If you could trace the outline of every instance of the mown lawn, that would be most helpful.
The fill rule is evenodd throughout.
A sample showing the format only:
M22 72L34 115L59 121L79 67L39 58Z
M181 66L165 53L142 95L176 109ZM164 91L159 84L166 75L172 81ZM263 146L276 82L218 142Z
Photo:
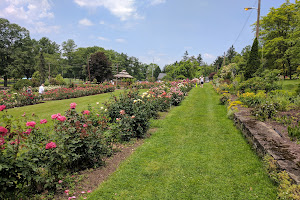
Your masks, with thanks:
M298 86L300 83L300 79L296 79L298 80L283 80L281 81L282 85L282 89L285 90L293 90L295 91L298 87Z
M241 133L234 127L233 122L226 117L226 110L225 106L219 105L218 95L213 91L212 86L207 84L202 88L194 88L181 106L173 108L171 110L165 119L153 121L152 127L158 129L150 138L146 139L144 144L136 150L132 156L122 164L119 168L107 181L100 185L97 190L92 192L88 199L92 200L105 199L179 199L265 199L276 199L276 188L269 179L264 169L261 161L245 140Z
M75 102L77 105L76 110L80 112L88 108L88 105L95 106L98 101L101 106L105 101L107 101L113 95L117 95L124 91L125 90L117 90L112 93L106 93L102 94L83 97L70 99L51 101L46 101L43 103L28 106L20 107L9 109L7 110L9 114L15 117L20 117L25 111L26 115L32 115L33 112L39 119L45 119L50 120L52 114L60 113L63 115L70 107L70 103L71 103ZM146 90L139 90L142 92L148 91Z

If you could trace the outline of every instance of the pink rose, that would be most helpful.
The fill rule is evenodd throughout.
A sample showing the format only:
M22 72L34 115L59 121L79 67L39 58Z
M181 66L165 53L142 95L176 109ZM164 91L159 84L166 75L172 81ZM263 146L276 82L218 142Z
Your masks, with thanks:
M7 107L5 105L0 105L0 111L2 111Z
M91 193L93 191L89 190L88 189L87 193Z
M58 183L60 184L64 181L61 180L59 180Z
M125 110L121 110L120 113L122 115L126 114L125 113Z
M116 121L120 121L120 118L116 118Z
M87 124L83 124L83 127L87 127L88 125Z
M18 144L21 142L17 139L14 140L16 141L13 141L10 143L11 145Z
M69 192L69 190L65 190L64 193L68 194Z
M40 124L48 123L47 122L47 120L46 119L42 119L41 121L40 119Z
M25 133L24 131L25 134L30 135L30 134L32 130L33 129L27 129Z
M134 114L132 117L131 115L131 119L134 119L135 118Z
M27 126L35 127L36 123L33 121L29 122L27 122L26 125Z
M51 115L52 120L53 119L55 119L59 116L56 114L55 114Z
M77 105L76 103L71 103L70 106L71 109L75 109Z
M59 116L58 115L57 120L61 121L65 121L66 119L66 117L64 116Z
M55 148L57 147L55 143L53 142L49 142L51 143L46 144L46 149L50 149Z
M5 139L1 137L0 138L0 146L4 144L5 143Z
M5 136L7 133L9 131L5 128L1 126L0 127L0 134L1 136Z
M90 113L90 111L88 110L84 110L83 112L84 116L85 114L89 115Z

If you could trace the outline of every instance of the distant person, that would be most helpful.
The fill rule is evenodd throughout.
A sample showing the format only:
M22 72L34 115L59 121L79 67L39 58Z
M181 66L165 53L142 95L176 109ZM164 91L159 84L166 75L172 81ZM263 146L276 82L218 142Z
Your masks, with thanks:
M203 89L204 79L203 74L200 78L201 89L202 87Z
M42 84L39 88L39 95L45 94L44 93L44 84Z
M32 90L31 86L28 86L27 90L26 91L28 94L32 94Z

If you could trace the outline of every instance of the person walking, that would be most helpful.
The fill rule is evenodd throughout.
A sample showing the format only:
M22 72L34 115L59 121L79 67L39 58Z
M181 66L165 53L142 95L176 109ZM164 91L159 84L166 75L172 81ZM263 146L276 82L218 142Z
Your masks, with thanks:
M201 89L202 87L203 89L204 79L203 74L200 78Z
M39 95L45 94L44 93L44 84L42 84L39 88Z

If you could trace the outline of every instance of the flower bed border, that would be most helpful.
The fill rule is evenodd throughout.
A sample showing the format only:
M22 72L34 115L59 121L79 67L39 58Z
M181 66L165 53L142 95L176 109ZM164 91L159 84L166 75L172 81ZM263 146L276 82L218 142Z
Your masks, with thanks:
M279 169L288 173L291 178L296 184L300 184L300 150L296 151L292 151L291 146L292 148L293 143L289 140L282 137L274 130L269 126L263 122L256 120L247 113L247 108L239 107L239 112L234 113L234 121L235 125L239 128L245 137L252 146L256 151L259 156L263 158L267 154L271 155L276 161L276 163Z

